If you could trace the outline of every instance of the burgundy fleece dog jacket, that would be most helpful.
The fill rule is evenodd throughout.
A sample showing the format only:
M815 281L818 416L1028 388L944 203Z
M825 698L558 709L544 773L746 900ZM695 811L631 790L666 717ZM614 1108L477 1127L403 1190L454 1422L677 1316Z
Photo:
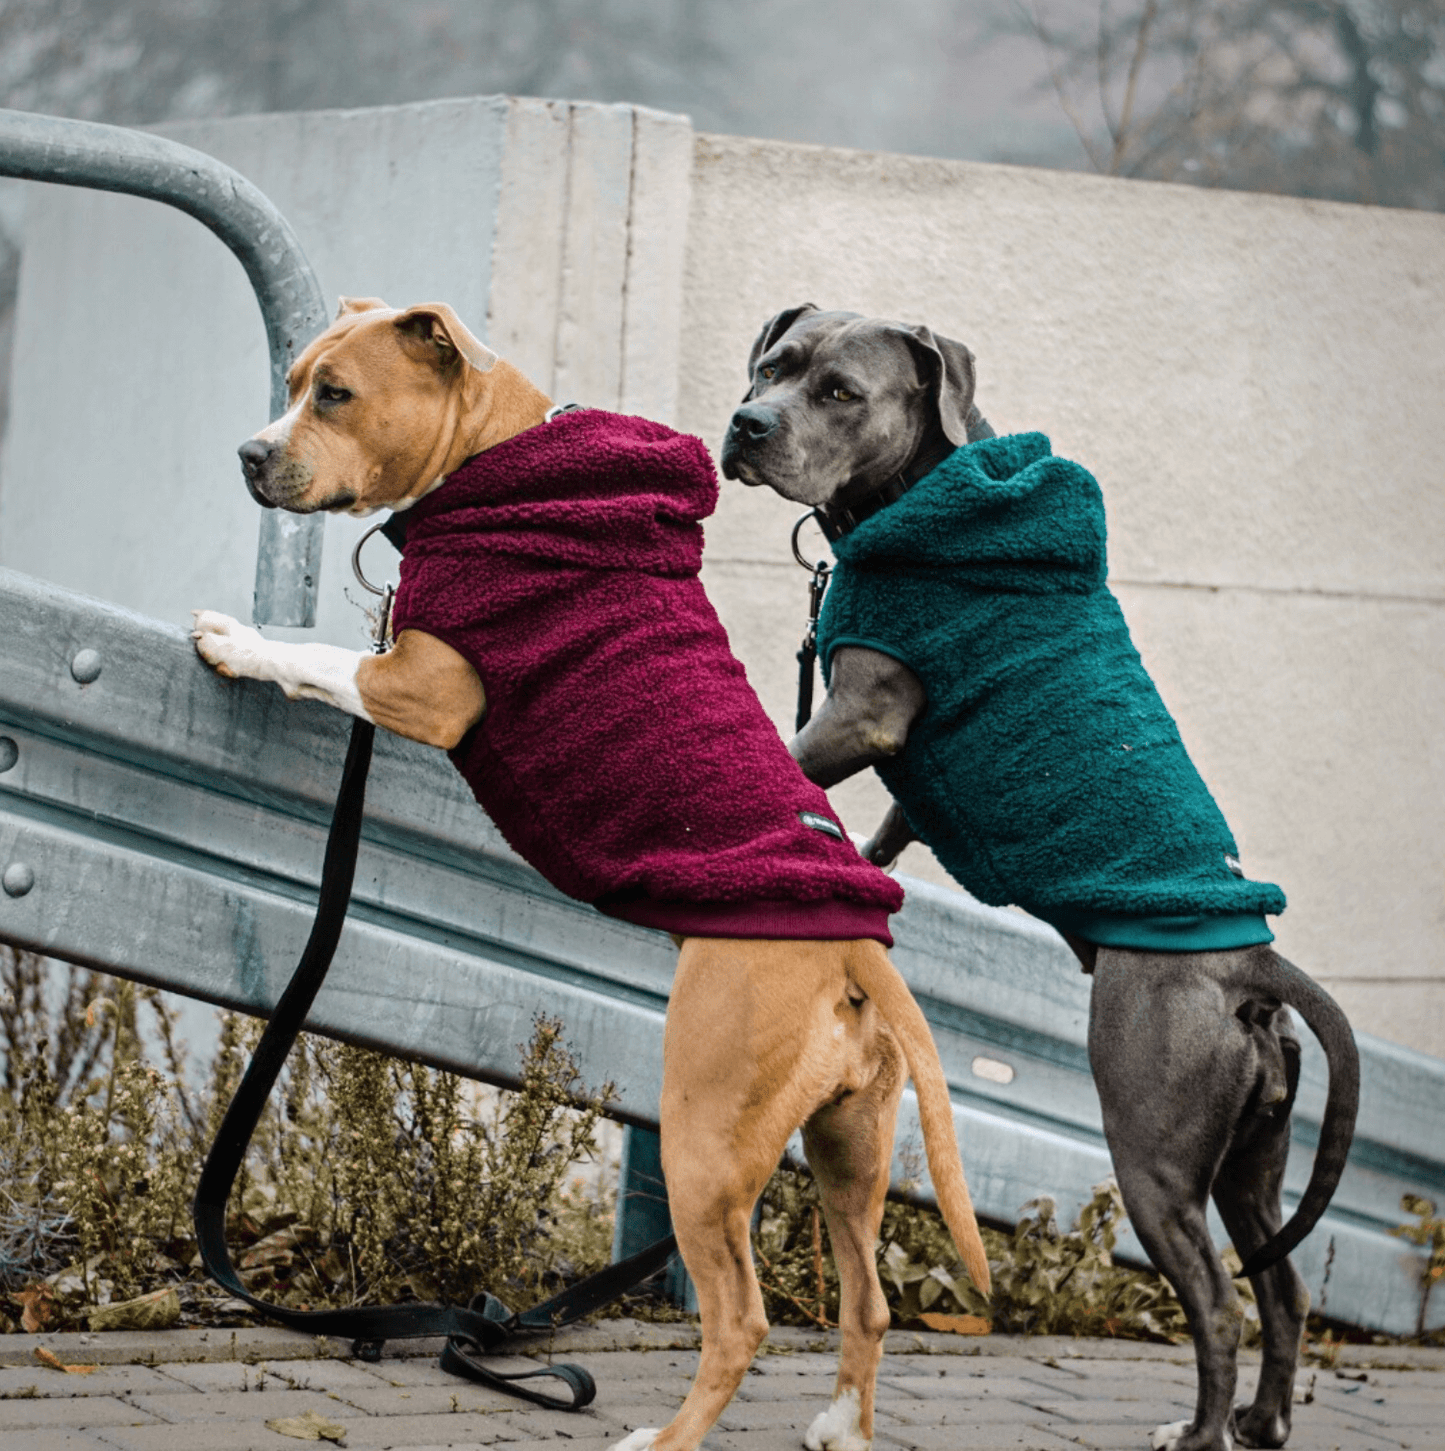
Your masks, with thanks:
M716 473L700 440L639 418L586 410L561 414L471 459L409 511L393 628L422 630L456 649L477 669L488 699L484 717L449 754L479 801L514 849L562 891L624 920L685 935L751 938L874 939L891 946L886 917L903 902L899 885L858 856L820 789L806 780L756 698L698 578L704 544L701 523L717 503Z

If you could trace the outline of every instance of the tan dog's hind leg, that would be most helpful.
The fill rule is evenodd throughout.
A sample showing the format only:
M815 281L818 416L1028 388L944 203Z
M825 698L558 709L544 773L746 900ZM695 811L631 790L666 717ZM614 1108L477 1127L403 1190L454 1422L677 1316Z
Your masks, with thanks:
M629 1451L692 1451L729 1402L768 1328L752 1262L748 1228L754 1204L781 1156L789 1135L823 1103L862 1085L867 1070L860 1052L860 1013L849 1000L843 943L688 938L681 947L663 1041L665 1070L661 1109L662 1157L673 1221L684 1261L697 1288L704 1344L695 1380L676 1418L662 1431L638 1431L619 1444Z
M809 1451L867 1451L872 1438L874 1389L890 1314L877 1274L875 1251L889 1181L895 1125L906 1074L901 1053L887 1027L877 1020L876 1008L869 1002L862 1011L875 1020L876 1072L871 1083L840 1101L822 1106L803 1127L804 1147L819 1188L840 1283L840 1360L833 1403L815 1419L804 1437Z
M842 1286L842 1353L835 1400L807 1433L813 1451L866 1451L870 1441L875 1376L888 1316L876 1275L874 1248L889 1176L893 1130L906 1064L916 1083L930 1169L956 1244L980 1285L987 1289L988 1271L957 1153L947 1089L926 1020L882 948L874 942L756 941L690 938L682 944L665 1030L661 1116L663 1164L678 1244L698 1292L704 1342L696 1378L677 1416L663 1431L636 1430L613 1451L693 1451L731 1399L768 1327L748 1243L751 1212L793 1129L804 1123L809 1154L819 1179Z

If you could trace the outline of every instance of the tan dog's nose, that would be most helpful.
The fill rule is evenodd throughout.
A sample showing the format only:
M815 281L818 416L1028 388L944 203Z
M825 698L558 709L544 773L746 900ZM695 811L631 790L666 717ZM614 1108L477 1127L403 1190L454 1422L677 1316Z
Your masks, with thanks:
M248 488L256 502L268 508L275 508L275 504L260 491L259 485L265 474L274 451L274 445L252 437L239 446L238 452Z
M263 470L272 453L271 445L253 437L242 444L238 451L246 478L254 480Z

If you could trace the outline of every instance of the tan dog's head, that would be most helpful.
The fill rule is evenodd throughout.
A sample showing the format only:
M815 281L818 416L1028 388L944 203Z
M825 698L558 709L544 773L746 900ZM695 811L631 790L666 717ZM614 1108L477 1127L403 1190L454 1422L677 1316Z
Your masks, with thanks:
M403 508L427 492L467 457L501 439L489 436L515 408L495 408L499 386L515 406L517 384L541 400L524 411L530 421L539 422L547 400L468 331L448 305L433 303L397 310L376 299L343 299L334 323L309 344L288 373L290 403L286 413L241 446L239 451L248 487L258 503L299 513L330 511L365 515L381 507Z

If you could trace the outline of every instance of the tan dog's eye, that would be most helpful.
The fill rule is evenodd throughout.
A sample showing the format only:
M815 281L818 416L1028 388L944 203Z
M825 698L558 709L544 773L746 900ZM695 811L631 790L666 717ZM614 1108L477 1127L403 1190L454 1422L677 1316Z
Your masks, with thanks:
M335 406L346 402L353 396L351 392L344 388L324 383L318 383L315 392L316 403L320 406Z

